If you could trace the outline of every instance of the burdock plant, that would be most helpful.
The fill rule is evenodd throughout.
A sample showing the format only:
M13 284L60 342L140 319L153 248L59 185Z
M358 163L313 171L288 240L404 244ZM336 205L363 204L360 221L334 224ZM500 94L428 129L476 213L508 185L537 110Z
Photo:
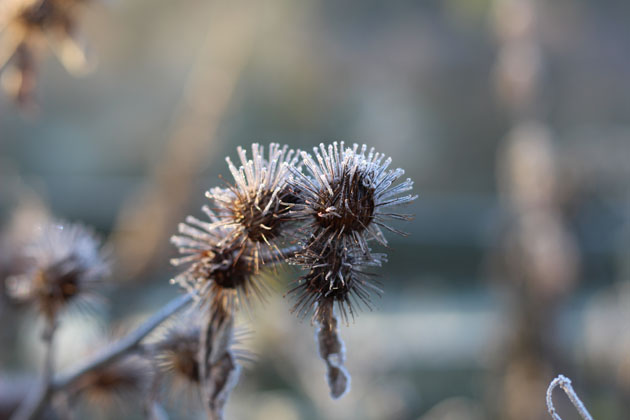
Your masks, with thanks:
M300 317L311 316L311 323L316 325L318 350L327 367L327 378L332 398L339 398L349 390L350 377L345 367L345 347L338 333L339 320L347 324L361 308L371 309L371 297L382 293L381 285L370 270L386 262L386 254L372 251L372 245L387 245L384 230L402 233L387 224L393 220L410 220L412 216L395 212L392 207L413 202L411 179L401 180L403 169L390 169L391 159L366 147L336 143L314 149L314 156L273 143L266 149L254 143L249 157L244 149L238 147L239 167L226 158L234 182L211 190L206 194L211 203L202 208L206 220L188 216L171 240L181 255L171 262L184 269L170 281L184 288L186 294L169 303L137 329L63 375L49 375L40 389L24 402L14 418L35 419L57 392L67 392L129 356L138 355L152 361L154 382L159 384L162 376L199 388L209 419L222 419L226 402L239 377L241 361L248 358L242 349L235 349L235 314L254 297L263 298L270 289L261 275L284 263L300 266L303 271L286 293L294 300L292 311ZM53 290L47 300L39 299L38 307L47 318L54 318L59 308L90 284L101 268L99 253L71 255L60 261L52 288L40 288L48 269L36 264L33 272L22 278L25 296L40 296L42 291ZM192 316L175 318L166 333L152 344L145 343L145 338L162 323L191 302L195 304ZM149 413L160 411L159 399L153 386L146 406ZM66 238L76 245L70 249L88 250L84 235L77 233Z
M0 71L6 66L6 71L3 75L3 85L8 88L9 92L20 105L28 105L33 99L33 95L37 80L38 69L43 51L47 45L58 57L67 70L73 73L81 73L87 69L87 61L84 49L77 35L77 24L83 6L88 0L4 0L0 5Z
M343 365L345 358L344 344L339 337L335 303L344 321L355 314L355 307L370 307L370 294L382 292L369 271L370 267L379 266L386 260L385 255L371 252L369 242L373 240L382 245L388 244L381 228L400 233L386 223L391 220L409 220L411 216L392 212L390 207L411 202L417 197L406 193L413 187L410 179L395 183L405 172L401 169L388 169L392 160L364 146L348 148L336 142L326 148L323 144L314 149L315 158L305 152L295 153L286 147L271 143L267 159L258 143L252 146L252 157L248 160L244 149L238 148L241 164L238 168L227 158L235 183L225 188L212 188L206 196L213 202L215 212L204 206L208 222L189 217L186 224L180 225L180 234L172 239L185 257L174 260L175 265L189 263L188 269L173 280L196 293L208 313L207 322L201 333L201 359L202 381L207 382L206 402L213 418L221 418L222 409L238 374L237 362L228 351L235 311L240 307L235 302L266 289L258 274L263 267L286 261L304 267L306 272L289 292L297 297L293 310L302 316L312 312L312 321L318 325L317 339L320 354L328 366L327 376L332 398L340 398L349 388L350 378Z
M26 261L27 268L24 272L11 277L7 281L9 294L17 300L31 303L50 325L57 321L59 313L69 305L84 306L97 299L99 283L109 270L106 253L102 252L100 242L89 229L81 225L58 221L51 221L37 228L33 239L23 247L22 256Z

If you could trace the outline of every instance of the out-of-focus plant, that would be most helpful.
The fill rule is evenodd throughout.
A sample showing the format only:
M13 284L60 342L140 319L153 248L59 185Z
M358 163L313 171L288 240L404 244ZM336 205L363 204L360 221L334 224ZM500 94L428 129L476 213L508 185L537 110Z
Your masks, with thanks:
M186 269L171 281L185 288L186 293L169 303L130 334L105 347L94 356L64 374L55 374L53 336L62 310L90 293L107 272L107 265L97 240L82 226L56 223L42 228L40 234L24 251L32 259L23 272L8 280L9 294L34 306L46 321L44 340L47 352L39 386L27 396L13 415L13 420L38 419L55 396L66 395L65 410L71 410L78 399L95 402L110 401L123 393L135 392L142 395L147 413L163 413L158 387L167 375L199 391L209 419L221 419L226 402L239 377L242 361L251 359L251 355L236 345L235 315L250 298L264 296L269 289L261 275L263 271L274 271L277 264L288 263L303 267L304 273L289 292L296 300L293 311L302 317L310 314L318 329L316 336L320 356L325 360L331 397L339 398L349 390L350 377L344 366L345 348L338 333L338 316L347 323L360 307L370 308L370 295L382 293L369 269L386 261L385 254L371 252L370 243L388 244L381 229L403 234L387 224L392 220L409 220L412 216L395 212L392 207L409 203L417 197L408 193L414 185L410 179L398 181L405 172L401 169L389 169L391 159L364 146L346 147L343 142L314 148L314 156L272 143L266 156L263 146L253 144L251 158L239 147L240 167L226 159L235 182L223 188L213 188L206 194L214 207L203 206L208 221L189 216L172 239L182 256L172 261L175 266L185 265ZM158 340L149 343L145 338L176 312L194 300L194 309L188 315L176 318Z
M0 71L6 66L2 74L2 83L6 91L22 106L32 105L34 92L37 82L38 65L46 45L54 52L68 71L74 74L82 73L88 68L88 61L84 49L77 33L77 21L82 7L87 0L6 0L0 9L0 60Z
M575 242L564 220L560 200L559 169L551 131L542 115L540 100L544 67L541 34L537 29L543 10L543 4L534 0L494 0L492 26L499 45L494 77L498 100L510 116L511 128L499 148L498 161L498 183L503 196L507 217L504 237L496 258L498 275L509 292L511 315L507 321L511 322L501 365L503 379L500 402L497 408L501 418L513 420L538 419L546 416L544 405L538 396L543 393L550 375L558 361L556 352L557 340L553 330L559 305L574 288L578 273L579 259Z

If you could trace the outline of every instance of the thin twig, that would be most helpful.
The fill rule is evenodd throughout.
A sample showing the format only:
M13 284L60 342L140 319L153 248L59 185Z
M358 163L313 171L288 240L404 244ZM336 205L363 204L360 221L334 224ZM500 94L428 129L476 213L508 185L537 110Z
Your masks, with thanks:
M558 375L549 385L546 395L546 400L549 413L554 420L562 420L560 416L557 413L553 404L552 393L556 386L560 386L566 394L580 415L585 420L594 420L572 387L570 379L562 375Z
M11 418L11 420L29 420L37 418L43 411L52 392L52 387L54 371L54 346L53 340L56 329L56 322L53 320L48 320L42 336L42 340L45 346L45 351L44 362L40 382L34 392L27 396L23 402L18 408Z
M65 389L87 374L120 359L124 356L138 348L142 340L156 328L172 315L190 303L194 299L190 293L179 297L169 302L134 331L105 349L100 353L80 365L69 373L60 376L53 379L51 372L46 381L46 386L42 386L25 400L11 420L32 420L37 418L55 392ZM50 351L46 364L51 363L52 356Z
M104 366L122 357L137 348L143 339L169 317L192 301L193 297L190 293L174 299L163 307L143 324L130 334L116 342L97 355L69 373L62 376L54 381L53 386L55 391L66 387L72 384L89 372Z

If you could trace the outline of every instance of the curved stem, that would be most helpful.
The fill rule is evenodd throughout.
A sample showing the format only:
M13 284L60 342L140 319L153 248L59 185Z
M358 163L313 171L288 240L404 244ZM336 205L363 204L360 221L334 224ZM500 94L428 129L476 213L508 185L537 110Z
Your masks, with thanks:
M38 390L26 398L10 420L32 420L37 418L54 394L70 386L87 374L120 359L138 348L145 337L172 315L190 303L193 299L192 293L177 297L169 302L134 331L108 347L92 358L81 364L70 372L53 378L52 373L52 350L48 351L45 372L50 369L48 373L43 374L44 380ZM52 342L52 333L49 338Z
M54 372L54 351L53 340L56 329L56 322L52 319L48 319L45 329L42 335L42 339L45 346L45 351L44 362L40 382L34 392L26 397L15 413L12 415L11 420L29 420L37 418L45 408L50 396L52 392L52 384Z
M554 420L562 420L560 416L557 413L553 404L552 395L553 390L558 386L560 386L566 394L580 415L585 420L594 420L572 387L570 379L562 375L558 375L549 385L546 395L546 400L549 413Z
M73 371L58 378L53 382L53 387L55 391L66 387L72 384L89 372L104 366L118 359L136 349L140 344L142 340L163 322L172 315L192 301L193 298L191 294L186 294L175 299L168 303L143 324L130 334L116 342L94 357L73 370Z

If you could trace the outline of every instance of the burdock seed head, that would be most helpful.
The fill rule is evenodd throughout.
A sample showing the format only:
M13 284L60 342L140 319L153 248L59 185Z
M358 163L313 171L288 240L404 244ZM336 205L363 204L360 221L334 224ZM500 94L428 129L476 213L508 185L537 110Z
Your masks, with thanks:
M322 308L336 303L343 320L348 322L348 315L354 318L355 308L366 307L371 310L371 294L376 294L380 296L382 292L372 274L367 271L371 267L381 266L386 260L386 255L373 253L369 256L356 249L346 249L341 242L332 241L324 244L317 243L299 253L291 260L292 264L297 264L308 270L288 293L296 295L296 301L292 309L298 316L303 317L315 310L313 317L315 320L319 316L318 311Z
M142 397L149 386L152 373L146 361L137 356L130 356L121 360L92 371L82 377L70 392L86 400L87 403L97 405L102 408L111 408L115 406L126 405Z
M94 298L97 286L109 271L107 260L101 249L100 242L90 230L80 225L61 222L47 224L39 228L35 239L25 247L23 254L28 262L25 272L11 277L7 281L9 292L14 298L31 303L49 320L54 320L59 312L70 303L79 301L88 302Z
M207 197L214 201L222 225L233 227L232 235L235 239L243 241L249 240L259 248L261 244L273 248L272 243L280 238L284 234L290 220L288 212L292 206L292 196L286 185L289 168L297 163L298 156L293 150L275 143L270 144L267 159L264 154L264 148L255 142L252 146L252 158L247 160L247 152L239 146L238 152L242 165L237 169L228 156L227 161L235 183L227 188L214 188L207 193Z
M187 405L200 403L204 384L202 374L205 368L201 366L202 354L202 332L207 332L207 325L202 328L205 319L208 315L207 311L190 310L185 313L174 318L164 329L156 341L149 346L154 364L160 377L168 381L169 396L175 401L185 401ZM228 353L238 362L251 360L251 353L240 347L242 339L245 337L246 331L242 329L230 329L224 341L216 341L217 337L204 337L216 339L206 343L210 346L210 354L213 349ZM211 368L205 367L206 371Z
M402 233L385 224L389 219L410 220L410 215L391 212L390 207L412 202L418 196L401 194L412 189L413 182L409 179L393 185L405 172L401 169L388 169L392 158L388 158L383 162L384 154L375 153L373 148L367 151L367 146L354 144L352 148L345 148L344 143L335 142L326 148L323 144L314 149L315 158L302 151L303 162L309 174L305 174L297 168L292 168L291 188L301 199L293 206L292 213L296 219L310 222L308 233L313 239L307 240L310 245L331 240L341 240L346 248L357 247L364 253L369 253L367 242L373 238L383 245L388 244L380 228Z
M155 345L157 349L155 357L160 368L166 373L170 373L175 381L182 384L198 386L200 382L200 368L199 363L200 341L200 327L197 322L191 322L191 320L180 316L165 332L163 336Z
M222 225L216 214L205 205L202 209L211 222L205 222L190 216L186 219L187 223L179 224L180 235L173 236L171 240L178 248L183 257L172 259L171 263L176 266L189 264L187 269L171 280L198 296L213 307L221 307L230 312L236 303L253 295L261 297L265 291L265 286L258 277L260 264L270 258L267 253L260 254L256 248L248 241L240 241L235 235L233 226Z
M68 71L79 74L87 68L87 61L83 48L77 38L76 30L80 7L86 0L9 0L0 5L0 28L0 70L8 62L3 83L19 104L26 105L31 100L37 80L36 74L41 51L45 45L50 45Z

